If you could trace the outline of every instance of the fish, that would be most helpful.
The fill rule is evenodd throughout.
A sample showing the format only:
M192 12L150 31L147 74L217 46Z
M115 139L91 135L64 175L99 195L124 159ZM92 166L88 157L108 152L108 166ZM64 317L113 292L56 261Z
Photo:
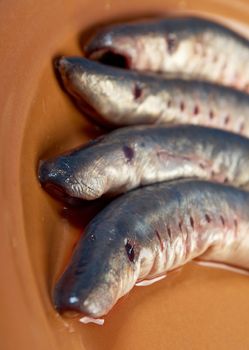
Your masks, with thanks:
M249 95L235 89L203 81L174 78L169 78L107 66L97 62L78 57L63 57L56 60L56 70L65 89L72 97L82 111L96 122L108 128L142 124L167 124L188 123L221 128L249 136Z
M112 65L142 71L151 71L163 74L172 73L178 75L188 75L195 79L207 80L228 86L232 86L245 91L249 92L249 43L248 39L219 23L210 19L191 17L175 17L163 19L156 19L111 25L101 29L93 36L85 46L84 50L87 57Z
M192 260L207 261L230 265L248 271L249 267L249 193L231 186L201 180L187 179L151 185L127 193L115 199L90 221L79 241L68 265L56 283L53 292L53 302L58 312L66 315L85 316L88 321L89 317L98 320L109 312L120 298L125 295L138 283L155 279L186 264Z
M78 200L93 200L103 197L112 197L138 187L168 180L180 178L193 177L229 183L235 186L247 187L249 180L249 139L239 135L222 130L191 125L181 125L168 127L164 126L146 126L139 126L120 128L102 136L69 152L53 158L41 161L38 172L38 176L42 186L53 194L61 193L61 198L70 198Z

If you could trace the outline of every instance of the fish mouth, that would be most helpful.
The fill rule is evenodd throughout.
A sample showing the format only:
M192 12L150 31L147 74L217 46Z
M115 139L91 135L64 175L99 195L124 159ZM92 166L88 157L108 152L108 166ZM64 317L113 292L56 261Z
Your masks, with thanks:
M81 181L80 181L72 174L66 175L63 169L59 167L55 167L53 162L49 162L41 160L39 163L38 177L42 187L50 194L54 197L64 202L75 204L80 201L85 200L94 200L102 195L102 192ZM62 166L64 164L61 162Z
M44 183L46 184L42 184L42 186L45 190L45 191L51 195L56 199L61 202L69 204L71 206L77 206L82 204L82 200L78 198L70 196L70 195L66 193L64 189L58 185L57 185L50 183Z
M87 57L91 59L95 60L103 64L114 67L126 69L130 69L132 65L131 58L128 54L117 51L112 48L102 47L103 48L98 48L91 51L91 50L87 52Z
M78 312L76 311L63 311L65 312L61 313L62 317L64 317L68 319L73 319L78 321L84 324L93 323L101 326L103 325L105 320L101 317L101 318L92 317Z
M102 288L96 291L98 292L91 291L85 296L78 294L77 293L77 297L69 293L65 292L63 285L55 288L53 295L53 300L56 311L63 316L70 318L81 318L86 317L96 319L105 316L111 309L117 301L117 297L111 292L109 288Z
M98 322L104 318L102 317L105 317L109 310L100 312L98 314L96 313L93 314L86 310L87 311L77 310L72 310L68 309L62 310L55 307L56 311L63 317L67 318L68 319L72 319L77 320L83 323L94 323L101 324Z
M101 326L103 325L105 320L102 318L91 317L87 315L81 314L75 311L66 311L62 313L62 316L69 319L73 319L78 321L84 324L91 323L93 323Z
M55 184L50 183L46 183L42 185L45 190L50 194L59 199L63 200L69 197L63 189L59 186Z
M42 186L46 191L47 192L57 199L68 203L77 204L85 200L89 201L94 200L100 197L101 193L98 194L97 191L96 191L89 186L85 184L81 183L79 186L79 184L75 184L75 186L79 187L80 185L82 194L78 193L80 192L74 189L74 193L67 193L68 191L58 184L56 184L52 182L50 182L42 184Z

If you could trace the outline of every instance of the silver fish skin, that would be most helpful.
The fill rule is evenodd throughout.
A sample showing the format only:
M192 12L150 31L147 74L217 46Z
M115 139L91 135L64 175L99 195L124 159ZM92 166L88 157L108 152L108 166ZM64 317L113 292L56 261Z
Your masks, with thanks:
M165 78L103 65L83 58L71 57L64 57L56 61L56 66L64 86L67 91L78 103L81 109L100 123L109 126L119 126L143 124L150 124L189 123L221 128L249 136L249 95L234 89L206 82L195 81L175 78Z
M172 127L158 126L141 126L120 128L66 154L41 162L39 169L39 178L42 185L53 193L53 188L65 196L87 200L93 200L105 195L113 196L141 186L179 178L194 177L204 179L212 179L218 182L227 182L237 186L247 186L249 181L249 139L223 130L190 125L181 125Z
M106 63L133 69L150 71L163 73L188 74L193 78L202 79L223 84L223 85L232 86L242 90L249 91L249 41L230 29L222 25L211 20L195 17L177 17L175 18L159 19L120 24L109 26L98 32L89 42L85 48L86 55L92 59L101 60Z
M226 185L202 181L184 180L170 183L163 183L145 187L128 193L116 199L103 210L89 223L74 252L71 261L57 283L53 294L54 304L60 313L72 311L96 318L107 314L118 300L132 289L137 281L152 279L181 266L194 259L218 262L248 270L249 266L249 193Z

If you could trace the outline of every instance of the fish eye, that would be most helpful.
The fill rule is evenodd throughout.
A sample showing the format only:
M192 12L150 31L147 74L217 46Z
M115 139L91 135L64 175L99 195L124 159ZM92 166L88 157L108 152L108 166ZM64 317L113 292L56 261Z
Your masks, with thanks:
M133 262L135 257L134 246L128 241L125 245L126 252L130 261Z

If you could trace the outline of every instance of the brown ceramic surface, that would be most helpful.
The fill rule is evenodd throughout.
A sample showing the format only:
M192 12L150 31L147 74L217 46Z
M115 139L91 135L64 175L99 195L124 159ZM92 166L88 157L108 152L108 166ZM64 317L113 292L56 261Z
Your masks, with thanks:
M184 0L72 0L62 1L2 0L0 4L0 32L1 36L0 53L0 91L0 196L2 205L0 215L1 229L0 264L0 348L5 350L16 349L55 350L156 349L249 349L249 281L247 277L228 272L189 265L179 272L173 274L163 281L146 288L136 288L115 307L107 317L105 326L83 325L76 320L66 320L56 314L51 303L50 295L53 284L65 264L80 233L80 225L84 226L95 210L77 210L75 214L50 198L40 187L36 177L37 162L42 157L53 155L84 142L98 133L94 126L81 116L59 87L53 73L51 62L53 57L59 54L77 55L81 53L78 42L81 31L98 22L144 15L161 14L171 11L196 11L211 16L217 16L243 31L243 24L249 23L249 0L192 1Z

